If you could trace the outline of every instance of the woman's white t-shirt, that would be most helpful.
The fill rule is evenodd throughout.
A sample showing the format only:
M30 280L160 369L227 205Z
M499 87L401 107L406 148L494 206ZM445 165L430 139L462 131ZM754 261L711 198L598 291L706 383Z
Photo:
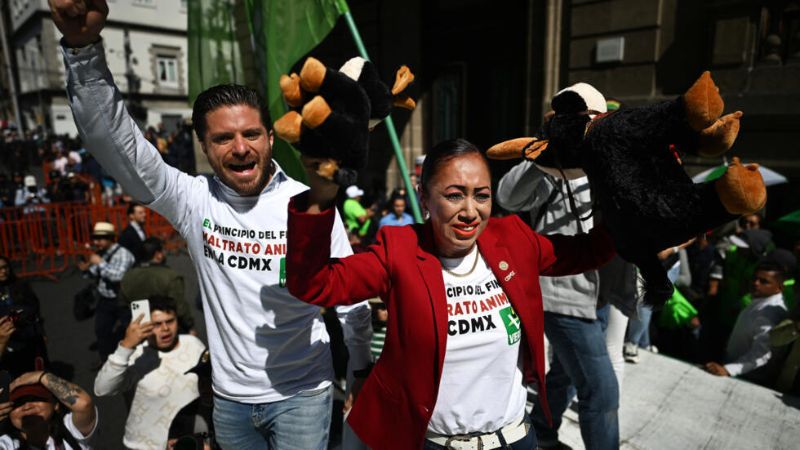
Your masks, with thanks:
M522 333L520 321L493 273L475 246L471 254L459 259L441 258L448 310L448 334L443 369L436 404L427 430L443 435L452 435L479 432L493 432L523 417L527 393L522 381L523 377L519 350ZM456 276L451 273L470 274L465 276Z

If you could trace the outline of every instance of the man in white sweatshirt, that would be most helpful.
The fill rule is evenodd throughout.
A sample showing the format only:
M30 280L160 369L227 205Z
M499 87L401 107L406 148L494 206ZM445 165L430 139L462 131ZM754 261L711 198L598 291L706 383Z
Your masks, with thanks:
M123 443L127 449L144 450L165 450L169 438L193 433L192 429L176 431L177 435L169 436L171 425L182 409L199 397L197 374L185 372L193 368L206 347L199 339L189 334L179 335L175 301L166 297L155 297L150 299L150 321L140 315L133 319L127 328L125 336L114 353L110 355L95 379L94 391L97 396L119 395L134 389L133 399L126 423Z
M728 339L726 354L727 363L723 365L716 362L708 362L704 367L709 373L719 376L742 376L756 382L767 383L773 380L775 365L770 363L774 354L769 341L769 331L788 316L782 293L785 276L780 265L769 263L760 263L755 269L751 288L752 302L744 308L737 318L734 328Z
M215 175L192 177L165 164L157 150L144 137L128 113L106 63L100 35L109 12L105 0L50 0L54 23L64 35L61 46L67 72L67 96L83 142L100 164L137 200L167 218L186 240L199 280L213 369L214 421L217 441L225 449L277 448L284 449L326 449L331 414L333 373L328 337L318 308L294 299L285 287L285 262L288 199L308 188L287 176L272 158L270 124L264 103L255 91L240 85L215 86L200 94L194 103L193 126ZM366 369L370 361L369 344L371 335L370 310L365 301L347 310L339 309L352 370ZM338 216L331 243L331 255L338 258L352 253L341 221Z

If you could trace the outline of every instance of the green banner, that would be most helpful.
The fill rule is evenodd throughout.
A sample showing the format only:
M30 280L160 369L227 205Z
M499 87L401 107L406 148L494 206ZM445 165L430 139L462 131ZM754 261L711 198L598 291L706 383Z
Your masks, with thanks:
M208 88L217 84L234 83L244 84L241 56L236 38L233 12L233 0L192 0L187 2L188 12L188 52L189 100L192 104L199 93Z
M279 85L280 75L288 73L297 62L323 40L335 25L341 13L336 0L244 0L248 15L257 67L261 76L272 121L279 119L286 111ZM273 156L290 176L301 181L305 180L305 174L299 159L299 153L287 143L276 138L273 148Z

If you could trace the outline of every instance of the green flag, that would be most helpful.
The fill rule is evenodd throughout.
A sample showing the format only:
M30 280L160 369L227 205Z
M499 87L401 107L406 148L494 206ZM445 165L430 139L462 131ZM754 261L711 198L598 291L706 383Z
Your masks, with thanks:
M280 76L289 72L294 64L321 42L334 27L346 3L340 0L245 0L253 40L256 65L261 75L272 121L279 119L286 111L279 85ZM299 160L299 153L283 140L276 139L273 148L273 156L290 176L301 181L305 179L305 173Z
M189 100L192 104L199 93L213 85L228 83L244 83L241 57L235 34L233 12L233 0L193 0L188 2L188 46Z

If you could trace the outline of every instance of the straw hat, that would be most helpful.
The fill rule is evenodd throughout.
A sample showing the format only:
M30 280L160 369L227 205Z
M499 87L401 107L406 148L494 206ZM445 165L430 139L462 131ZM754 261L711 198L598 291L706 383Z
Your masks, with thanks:
M97 222L94 226L92 233L92 238L111 238L115 237L115 228L113 224L106 222Z

